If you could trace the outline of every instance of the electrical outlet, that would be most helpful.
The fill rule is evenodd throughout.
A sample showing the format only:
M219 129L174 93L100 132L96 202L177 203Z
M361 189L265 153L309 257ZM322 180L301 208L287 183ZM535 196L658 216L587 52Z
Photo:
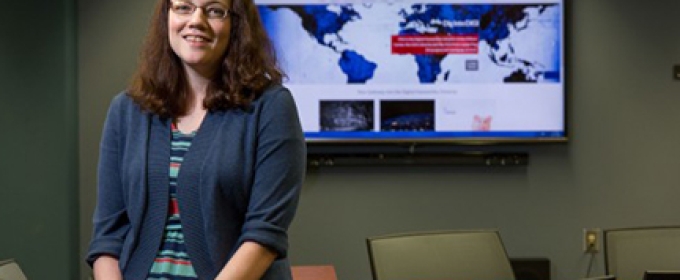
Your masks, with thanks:
M600 249L600 233L602 231L598 228L585 228L583 231L583 251L586 253L598 253Z

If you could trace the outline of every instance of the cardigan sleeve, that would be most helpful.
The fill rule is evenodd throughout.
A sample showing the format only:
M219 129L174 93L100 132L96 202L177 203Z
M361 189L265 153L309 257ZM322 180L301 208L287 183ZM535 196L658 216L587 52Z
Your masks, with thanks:
M125 237L130 227L130 223L126 211L120 172L121 145L123 134L121 130L124 95L120 93L112 102L108 112L103 130L98 165L97 202L93 219L93 234L86 260L90 267L98 256L105 255L119 257Z
M287 256L288 242L287 230L295 214L304 177L306 164L306 147L295 103L289 91L281 86L264 94L260 114L256 147L255 171L253 183L250 192L250 198L239 244L245 241L253 241L271 249L277 254L278 258L283 258Z

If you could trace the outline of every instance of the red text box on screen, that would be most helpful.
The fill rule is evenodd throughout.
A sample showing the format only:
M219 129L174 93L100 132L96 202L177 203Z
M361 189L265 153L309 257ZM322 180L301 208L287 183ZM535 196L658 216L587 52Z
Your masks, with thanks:
M391 36L391 50L392 54L419 54L423 55L463 54L477 54L479 50L478 46L479 38L478 34L470 35L395 35Z

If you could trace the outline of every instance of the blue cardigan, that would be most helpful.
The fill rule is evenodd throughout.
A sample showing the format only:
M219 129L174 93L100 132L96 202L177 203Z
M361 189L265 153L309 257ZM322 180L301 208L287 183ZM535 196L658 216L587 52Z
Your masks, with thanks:
M279 256L261 279L291 280L290 266L287 260L287 229L294 217L304 176L306 154L304 138L293 99L289 91L280 85L269 89L248 108L208 112L185 157L178 179L178 197L186 245L195 270L200 279L214 279L243 241L253 241L272 249ZM145 112L125 94L121 93L112 101L103 131L98 170L98 198L93 220L94 231L86 261L91 265L97 257L104 254L118 257L121 270L125 280L145 279L160 246L168 207L168 199L171 129L169 120Z

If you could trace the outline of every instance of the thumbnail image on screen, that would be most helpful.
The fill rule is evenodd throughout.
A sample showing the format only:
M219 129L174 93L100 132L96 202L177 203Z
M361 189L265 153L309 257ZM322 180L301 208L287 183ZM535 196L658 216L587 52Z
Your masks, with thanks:
M373 130L374 120L374 100L342 100L338 101L332 100L322 100L320 103L320 131L369 131Z
M390 131L394 132L401 131L433 131L435 126L434 113L434 100L392 100L388 101L381 101L381 131Z

